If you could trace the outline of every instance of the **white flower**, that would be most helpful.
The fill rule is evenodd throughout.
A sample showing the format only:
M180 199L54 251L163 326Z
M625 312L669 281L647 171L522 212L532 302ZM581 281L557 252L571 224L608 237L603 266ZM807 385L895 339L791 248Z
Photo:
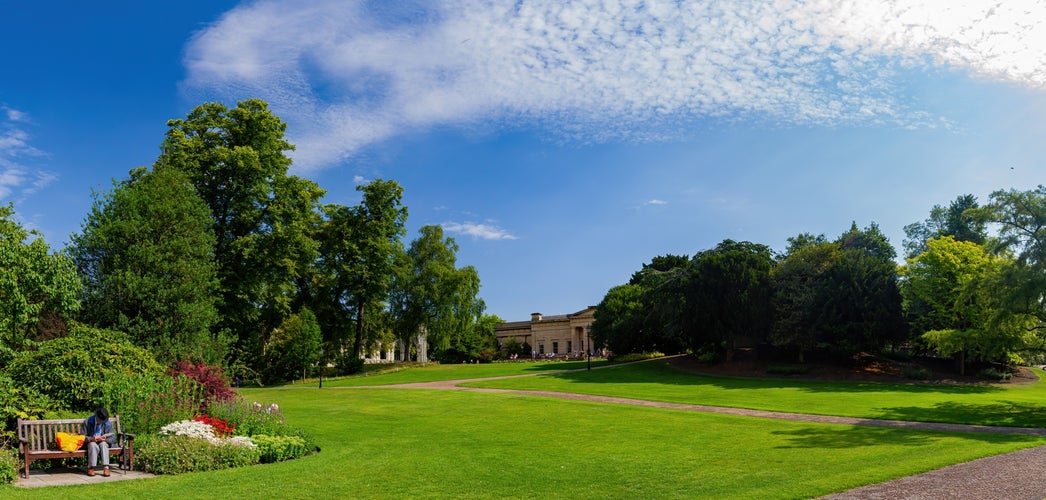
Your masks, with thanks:
M236 436L227 439L226 442L229 444L237 446L256 447L257 445L253 443L249 437L243 436Z
M166 425L159 430L160 435L178 435L201 439L207 439L212 441L216 439L212 427L205 423L192 420L182 420Z

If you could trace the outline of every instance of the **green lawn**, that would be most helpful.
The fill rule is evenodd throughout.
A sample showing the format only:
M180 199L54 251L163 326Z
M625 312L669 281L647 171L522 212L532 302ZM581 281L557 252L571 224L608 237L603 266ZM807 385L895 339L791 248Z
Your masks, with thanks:
M290 462L223 471L162 477L141 481L107 482L100 478L97 485L23 490L8 486L0 487L0 497L33 499L105 497L160 498L449 498L797 498L812 497L918 473L977 458L1045 444L1045 438L1011 435L947 433L785 421L575 401L510 394L410 389L335 387L326 384L323 390L299 385L241 391L251 401L280 403L289 422L311 430L322 450L319 454ZM1041 383L1011 388L938 388L900 385L822 384L701 377L678 373L659 361L609 369L499 381L499 385L521 384L652 399L690 398L688 402L752 400L773 408L809 405L822 400L880 399L891 405L905 404L913 418L925 407L931 414L945 411L936 398L972 406L1012 399L1038 409L1044 390ZM407 370L369 378L368 384L483 377L515 370L565 368L565 362L536 365L473 365ZM817 402L840 415L848 404ZM342 379L341 385L358 384L354 379Z
M582 393L671 402L803 413L871 418L1027 427L1046 427L1046 384L1042 370L1033 370L1041 377L1038 382L1026 384L980 385L897 384L811 381L708 376L682 372L672 368L664 359L606 369L472 383L468 386Z
M315 456L280 464L135 481L30 490L2 487L0 496L12 498L125 497L158 498L407 498L424 497L447 498L642 498L646 497L783 498L811 497L938 468L946 465L1035 445L1046 444L1046 440L1026 436L940 433L781 421L501 394L395 389L301 389L246 389L245 396L263 403L278 401L290 421L312 430L323 451Z
M378 374L368 374L337 378L324 380L324 387L337 387L383 385L463 379L507 376L529 374L586 368L586 361L555 361L551 362L519 362L511 363L428 365L398 369L393 365ZM608 363L604 360L593 360L592 367L604 366ZM312 380L308 384L315 386L318 381Z

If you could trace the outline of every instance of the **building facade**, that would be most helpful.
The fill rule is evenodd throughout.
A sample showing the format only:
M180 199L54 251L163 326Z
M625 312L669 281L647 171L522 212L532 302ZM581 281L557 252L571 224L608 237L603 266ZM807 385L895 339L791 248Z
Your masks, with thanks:
M592 348L589 336L594 316L595 306L570 314L546 316L540 313L532 313L530 321L504 322L496 326L495 333L499 348L510 338L515 338L518 342L530 345L533 357L581 358Z

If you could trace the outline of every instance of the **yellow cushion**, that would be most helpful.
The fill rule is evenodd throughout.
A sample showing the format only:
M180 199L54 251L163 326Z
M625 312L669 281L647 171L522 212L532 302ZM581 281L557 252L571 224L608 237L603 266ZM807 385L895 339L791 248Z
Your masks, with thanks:
M87 436L76 434L71 434L63 432L56 432L56 440L59 447L62 451L74 451L80 449Z

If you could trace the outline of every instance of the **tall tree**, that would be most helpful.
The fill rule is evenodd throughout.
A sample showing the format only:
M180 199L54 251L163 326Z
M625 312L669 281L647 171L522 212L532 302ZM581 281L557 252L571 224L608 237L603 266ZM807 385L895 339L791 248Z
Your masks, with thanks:
M215 363L222 361L226 341L213 335L210 328L217 320L216 300L217 282L214 260L214 236L211 230L210 211L189 183L185 174L175 169L162 168L149 172L142 168L132 171L129 179L114 183L114 190L96 196L93 208L84 223L80 234L72 236L69 251L85 280L83 320L98 327L118 330L128 333L137 345L151 349L163 360L194 359Z
M593 346L607 346L611 351L623 354L651 350L643 336L644 308L643 297L646 290L639 284L626 284L612 287L596 307L591 333L591 342Z
M976 197L970 194L963 194L952 201L947 208L937 205L932 208L929 216L926 220L904 226L906 237L903 243L906 258L912 258L926 251L928 240L942 236L952 236L958 241L967 241L982 245L987 239L986 225L983 220L976 217L976 212L979 206Z
M727 361L731 361L738 341L742 339L758 343L766 339L772 322L772 292L770 273L774 263L772 251L766 245L725 240L712 249L698 253L692 261L689 271L689 280L686 286L686 305L691 318L692 347L695 351L710 346L721 346L725 351Z
M974 215L978 220L998 225L999 238L990 244L997 253L1011 252L1016 257L1013 265L1004 270L1006 286L997 292L1005 302L1005 308L1014 314L1029 314L1037 319L1030 327L1041 338L1046 337L1046 186L1040 185L1035 190L1021 191L1012 189L995 191L991 194L989 203L981 209L974 211Z
M927 251L912 259L904 269L903 291L906 305L918 305L918 314L913 316L911 322L913 329L944 356L959 354L960 371L964 371L967 357L988 361L1007 361L1008 355L1018 352L1023 346L1025 330L1015 327L1022 323L1021 319L1008 315L1004 317L997 311L999 276L1007 264L1003 259L989 255L980 245L966 241L959 241L950 235L929 240Z
M835 241L841 251L826 272L826 286L833 292L826 298L825 313L826 329L834 335L829 341L834 350L844 353L855 353L864 350L876 352L888 345L895 345L906 337L902 313L897 271L894 261L896 252L876 224L872 224L860 231L855 224Z
M403 250L402 238L408 210L401 203L403 189L396 181L377 179L356 188L363 193L363 199L359 205L352 207L328 205L323 208L326 218L322 229L321 246L321 274L326 276L328 290L337 306L353 312L355 333L352 349L355 357L363 356L367 319L370 309L381 309L388 296L392 279L402 258Z
M459 247L453 238L444 236L443 227L430 225L421 227L418 237L412 241L405 255L405 261L395 281L391 304L393 314L398 318L401 341L410 344L421 327L425 327L430 345L434 348L436 356L446 353L451 357L475 358L482 344L474 335L477 322L481 319L485 305L479 297L480 281L477 271L471 266L457 268L456 255Z
M34 335L33 329L49 311L64 317L77 311L80 307L79 294L83 286L71 260L64 255L51 253L41 234L35 231L28 231L14 220L14 210L12 205L0 206L0 361L5 361L11 350L22 349Z
M310 237L310 222L315 216L318 201L323 192L315 183L287 174L291 161L285 153L295 148L284 139L286 124L270 112L265 101L252 99L240 102L232 110L219 103L209 103L196 107L183 119L170 120L157 166L183 170L211 211L219 287L219 328L235 334L241 346L259 355L264 336L290 314L297 280L307 274L316 254L316 244Z
M799 362L805 362L805 353L828 343L831 335L826 315L826 305L830 304L833 291L829 285L828 272L839 257L840 249L837 244L825 242L823 236L820 242L807 245L790 246L790 252L776 267L773 273L774 303L775 318L770 339L774 345L793 347L798 350Z

